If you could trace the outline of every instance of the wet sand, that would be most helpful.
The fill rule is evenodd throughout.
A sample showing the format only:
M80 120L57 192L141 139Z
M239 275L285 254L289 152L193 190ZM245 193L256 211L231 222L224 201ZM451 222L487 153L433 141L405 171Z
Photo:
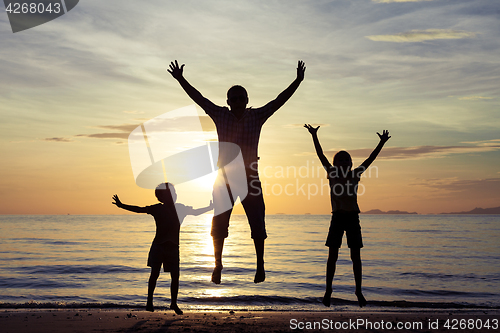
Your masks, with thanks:
M268 332L326 332L330 331L355 332L448 332L452 331L499 332L500 310L442 310L383 312L359 311L361 312L327 311L310 312L306 311L217 311L213 312L185 311L183 315L176 315L171 311L157 311L153 313L135 309L131 310L85 309L2 309L0 313L0 331L5 333L42 332L64 333L71 332Z

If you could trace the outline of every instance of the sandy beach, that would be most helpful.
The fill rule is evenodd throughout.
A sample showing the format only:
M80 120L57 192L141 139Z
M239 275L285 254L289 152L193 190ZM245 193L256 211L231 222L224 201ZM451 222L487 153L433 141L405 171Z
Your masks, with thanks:
M209 312L187 311L182 315L176 315L171 311L157 311L153 313L139 310L67 309L3 309L0 313L0 321L1 331L5 333L40 332L161 332L302 332L306 331L379 332L444 332L455 331L494 332L499 331L500 310L458 310L382 312L362 311L358 312L326 311L317 312L293 311L289 312L267 311L220 311Z

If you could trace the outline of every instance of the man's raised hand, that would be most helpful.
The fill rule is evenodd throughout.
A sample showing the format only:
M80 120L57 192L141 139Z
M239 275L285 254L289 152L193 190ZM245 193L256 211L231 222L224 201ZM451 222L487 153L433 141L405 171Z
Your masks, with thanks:
M390 136L389 135L389 131L387 130L383 130L383 134L381 136L381 134L377 132L378 137L379 135L380 141L381 141L385 143L386 142L392 137Z
M301 82L304 78L305 72L306 66L305 68L305 63L303 61L299 60L298 62L297 73L297 80L298 78Z
M177 60L174 61L176 62L171 62L171 64L169 66L170 69L167 69L167 70L174 78L178 80L178 79L182 78L183 74L183 70L184 64L183 64L179 67Z

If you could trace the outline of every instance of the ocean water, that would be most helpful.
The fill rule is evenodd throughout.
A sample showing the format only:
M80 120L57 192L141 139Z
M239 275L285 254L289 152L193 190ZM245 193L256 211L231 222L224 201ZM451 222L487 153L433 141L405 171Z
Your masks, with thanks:
M146 265L149 248L155 232L154 220L150 215L134 215L66 216L62 215L38 216L0 215L0 307L138 307L145 306L149 269ZM360 215L365 248L361 251L363 263L363 291L369 303L367 310L376 308L393 309L400 307L431 308L500 308L500 215ZM222 284L216 285L210 282L213 265L213 248L210 233L211 214L187 217L181 228L181 273L179 304L184 309L239 309L324 310L321 300L325 286L325 268L328 250L324 245L331 216L321 215L267 215L268 236L265 255L267 279L264 283L254 284L255 254L246 217L234 214L224 249ZM352 265L344 238L334 279L333 310L356 309ZM155 306L161 308L170 305L170 275L162 272L155 293Z

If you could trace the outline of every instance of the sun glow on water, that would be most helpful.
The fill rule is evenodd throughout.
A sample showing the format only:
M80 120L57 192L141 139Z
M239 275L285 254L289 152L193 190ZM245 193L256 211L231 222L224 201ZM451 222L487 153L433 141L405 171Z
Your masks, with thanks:
M210 289L206 289L203 291L203 295L206 297L222 297L232 293L230 291L230 290L226 288L208 288Z

